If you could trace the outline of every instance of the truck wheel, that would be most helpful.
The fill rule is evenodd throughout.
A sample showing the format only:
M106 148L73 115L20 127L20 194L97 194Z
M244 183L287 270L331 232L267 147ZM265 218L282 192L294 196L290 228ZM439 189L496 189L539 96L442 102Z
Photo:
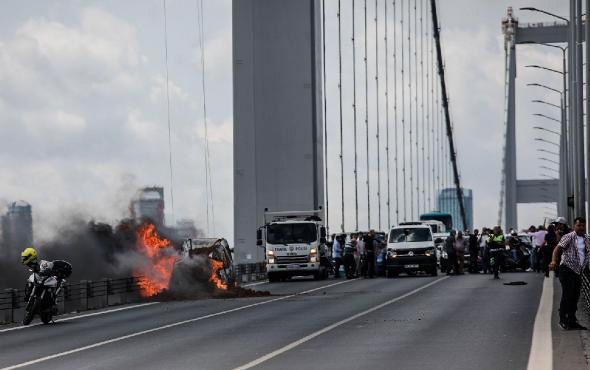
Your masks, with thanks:
M278 282L279 280L279 279L277 275L273 273L269 273L268 275L268 279L269 283L271 283Z
M314 272L313 275L314 280L321 280L322 275L320 271L316 272Z
M431 271L431 276L438 276L438 271L436 265Z

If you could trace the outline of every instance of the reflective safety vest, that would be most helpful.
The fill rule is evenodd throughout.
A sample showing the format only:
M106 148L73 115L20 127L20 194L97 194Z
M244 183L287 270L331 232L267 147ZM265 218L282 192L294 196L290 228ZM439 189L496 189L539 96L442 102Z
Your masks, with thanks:
M504 235L493 235L488 241L490 252L497 252L503 249L505 249L505 239Z

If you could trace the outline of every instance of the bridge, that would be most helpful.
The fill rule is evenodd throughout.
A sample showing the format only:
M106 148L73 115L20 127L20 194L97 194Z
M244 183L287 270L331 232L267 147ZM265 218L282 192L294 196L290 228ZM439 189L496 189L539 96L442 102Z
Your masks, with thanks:
M234 261L239 272L233 296L209 286L209 296L163 294L147 297L138 293L142 285L135 277L114 281L73 283L59 300L60 314L49 326L36 322L28 326L16 323L22 310L23 291L10 289L0 295L0 310L8 324L0 326L0 369L120 369L126 367L149 369L300 369L310 367L325 369L587 369L590 338L585 330L563 330L557 325L561 287L557 276L528 271L524 256L497 281L480 268L451 276L412 271L398 276L385 271L375 278L364 276L313 278L299 276L274 282L266 279L265 263L273 256L261 245L269 214L312 212L328 235L390 230L401 223L418 221L421 215L442 210L453 215L454 229L473 229L473 197L464 184L479 174L466 171L460 166L485 154L462 151L453 112L462 109L451 96L445 45L444 1L428 0L232 0L232 4ZM590 34L584 15L590 1L571 0L568 18L532 7L498 13L498 35L503 35L504 59L504 96L495 100L506 109L496 128L503 131L502 164L492 191L499 192L498 209L490 209L506 232L519 229L518 204L548 203L557 208L537 222L549 224L560 215L572 223L574 217L586 217L590 190L585 171L589 168L590 104L583 93L589 94L590 50L583 47ZM537 178L520 178L517 173L517 88L525 85L559 96L559 101L534 100L555 112L536 116L557 127L535 126L541 135L530 140L541 143L543 173ZM559 50L564 61L560 70L543 65L521 64L516 54L536 47ZM578 321L584 326L590 323L590 271L582 271ZM208 141L205 149L207 220L214 228L213 184ZM560 76L560 86L542 81L519 81L519 68L540 70ZM522 23L517 16L525 12L544 17L557 17L553 22ZM435 255L443 273L444 237L438 234ZM170 189L172 198L172 147L170 143ZM164 23L169 22L164 1ZM480 262L486 259L483 243ZM203 97L204 122L207 108ZM384 259L393 258L386 249Z

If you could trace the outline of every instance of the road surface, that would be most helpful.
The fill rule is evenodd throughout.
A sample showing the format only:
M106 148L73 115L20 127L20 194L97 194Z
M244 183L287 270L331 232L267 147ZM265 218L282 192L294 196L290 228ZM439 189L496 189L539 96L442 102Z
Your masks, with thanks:
M20 368L33 369L250 369L420 369L527 369L535 319L543 287L542 276L532 273L503 274L503 280L495 281L488 275L478 275L316 281L306 280L257 285L253 288L272 291L273 295L269 297L155 303L126 309L114 308L103 314L84 313L46 326L41 325L24 328L0 327L0 369ZM502 283L516 280L526 281L527 285L507 286Z

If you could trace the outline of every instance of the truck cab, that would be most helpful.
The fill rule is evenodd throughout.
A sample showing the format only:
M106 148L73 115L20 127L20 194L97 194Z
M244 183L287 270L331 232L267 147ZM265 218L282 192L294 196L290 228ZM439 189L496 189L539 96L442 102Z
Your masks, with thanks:
M311 212L275 212L264 215L272 220L258 230L258 245L265 248L265 256L267 275L270 282L289 279L294 276L307 276L312 275L316 280L328 278L329 252L326 247L326 231L321 220Z

